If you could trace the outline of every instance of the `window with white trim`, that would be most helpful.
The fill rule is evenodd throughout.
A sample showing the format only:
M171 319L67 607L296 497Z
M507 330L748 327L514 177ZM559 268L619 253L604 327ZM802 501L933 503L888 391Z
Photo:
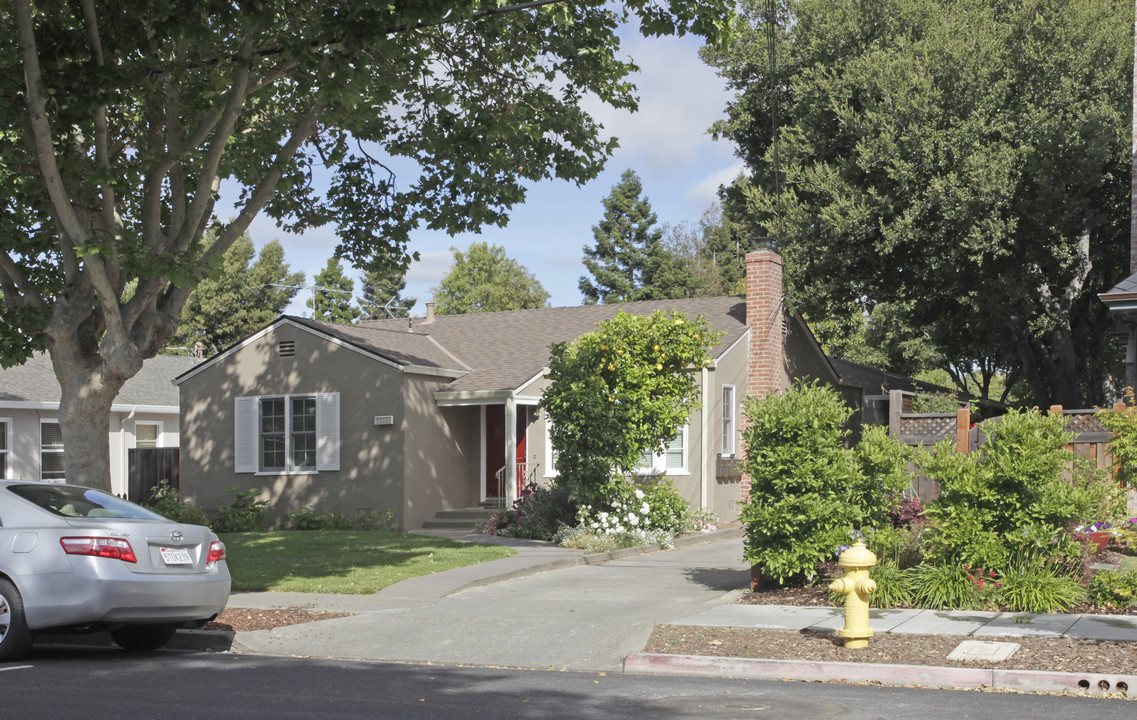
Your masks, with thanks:
M156 448L160 446L163 424L159 421L135 421L135 444L136 448Z
M723 384L722 389L722 436L721 455L726 456L732 456L735 452L736 434L735 425L736 412L735 395L735 386Z
M637 469L637 474L659 474L676 475L687 474L688 455L687 446L688 427L684 426L675 437L668 443L663 451L658 453L645 453L641 458L640 465Z
M11 479L12 466L10 458L10 449L12 445L11 435L12 431L12 421L8 418L0 418L0 478Z
M339 392L292 395L241 397L235 399L235 473L313 472L339 470Z
M63 439L60 424L55 420L41 420L40 429L41 481L65 482L65 463Z

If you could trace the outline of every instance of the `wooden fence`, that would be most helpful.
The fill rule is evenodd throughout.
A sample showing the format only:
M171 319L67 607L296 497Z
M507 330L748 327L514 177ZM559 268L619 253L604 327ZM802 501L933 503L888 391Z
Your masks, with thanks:
M162 480L166 480L174 490L179 488L179 448L136 448L128 450L128 479L127 500L138 503L144 503L148 501L152 492Z
M889 432L909 445L929 447L946 439L954 438L957 452L971 453L986 440L979 426L972 423L970 407L963 406L956 413L911 413L912 393L904 391L891 391L889 401ZM1109 470L1114 463L1108 445L1113 433L1101 425L1096 416L1098 409L1068 409L1055 405L1048 410L1052 414L1062 414L1066 419L1066 430L1077 434L1067 449L1076 456L1088 458L1100 469ZM924 502L934 500L939 494L939 484L917 473L913 481L913 494ZM1130 507L1137 507L1137 496L1130 492ZM1114 410L1125 410L1125 404L1116 404Z

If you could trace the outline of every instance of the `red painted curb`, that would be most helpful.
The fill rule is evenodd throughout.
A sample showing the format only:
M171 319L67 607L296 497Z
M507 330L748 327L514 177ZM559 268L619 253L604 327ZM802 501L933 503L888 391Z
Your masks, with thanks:
M863 663L823 662L661 654L632 654L625 659L624 672L634 673L707 675L779 680L873 682L890 685L935 687L963 689L976 688L1009 689L1024 691L1060 691L1067 690L1100 693L1137 691L1137 676L986 669Z

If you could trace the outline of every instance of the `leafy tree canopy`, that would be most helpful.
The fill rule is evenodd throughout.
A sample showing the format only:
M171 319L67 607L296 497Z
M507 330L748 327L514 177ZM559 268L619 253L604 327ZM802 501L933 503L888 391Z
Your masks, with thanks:
M506 255L504 247L485 243L472 243L466 253L451 247L454 265L433 292L437 313L445 315L541 308L547 307L550 295L528 269Z
M191 349L200 341L208 353L214 353L229 346L265 326L283 312L305 281L304 272L290 273L288 264L284 262L284 251L279 241L273 240L262 247L258 256L251 239L245 234L235 242L221 259L220 265L211 271L198 285L188 299L179 321L178 332L172 344Z
M559 482L567 483L575 499L595 502L614 473L632 473L646 452L661 452L700 403L696 375L691 371L711 361L707 353L720 337L701 316L692 321L680 313L657 312L650 316L637 316L621 312L571 344L557 343L551 347L549 385L539 402L550 418L550 440L557 453L556 466Z
M734 5L724 0L626 0L614 8L602 0L505 7L483 0L361 0L315 4L281 0L121 0L112 3L12 0L0 7L0 153L0 283L7 309L0 327L0 363L21 363L37 346L49 349L62 390L60 414L69 480L108 487L109 453L106 441L110 405L123 383L176 334L177 320L194 286L263 211L293 232L330 224L340 231L335 254L357 267L406 266L408 233L417 226L457 232L505 222L509 208L524 199L524 183L554 177L580 183L597 175L615 145L581 106L585 95L618 108L634 108L633 63L618 59L618 22L634 15L644 35L696 33L718 43L730 36ZM222 179L238 194L236 217L223 223L212 215ZM422 171L396 181L391 158L403 158ZM312 177L321 165L334 180L319 193ZM207 227L216 233L212 244L202 243Z
M788 0L778 4L775 69L771 75L765 3L749 0L743 39L727 51L707 54L736 94L715 132L734 141L753 174L744 196L746 215L758 232L778 238L796 303L811 317L822 317L828 308L893 303L906 314L906 325L927 329L931 341L952 366L980 362L1003 371L1021 373L1037 404L1079 407L1102 400L1109 359L1107 312L1096 296L1125 276L1130 159L1132 5L1116 0L1030 0L1010 4L993 0ZM771 128L776 113L780 173L776 173Z
M342 324L354 324L361 316L361 309L353 304L354 281L344 273L344 269L338 258L329 258L326 267L315 276L312 297L306 301L307 307L313 310L313 319Z

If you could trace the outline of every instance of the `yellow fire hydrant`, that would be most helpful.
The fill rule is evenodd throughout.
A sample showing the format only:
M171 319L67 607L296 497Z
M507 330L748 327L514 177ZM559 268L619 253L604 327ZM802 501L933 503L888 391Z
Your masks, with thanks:
M867 548L862 540L857 540L853 546L842 552L838 560L838 565L846 570L845 576L830 583L830 589L845 596L845 624L838 634L845 639L844 646L848 648L867 648L869 638L874 634L869 624L869 610L868 595L876 590L876 582L869 577L869 570L877 564L877 556Z

